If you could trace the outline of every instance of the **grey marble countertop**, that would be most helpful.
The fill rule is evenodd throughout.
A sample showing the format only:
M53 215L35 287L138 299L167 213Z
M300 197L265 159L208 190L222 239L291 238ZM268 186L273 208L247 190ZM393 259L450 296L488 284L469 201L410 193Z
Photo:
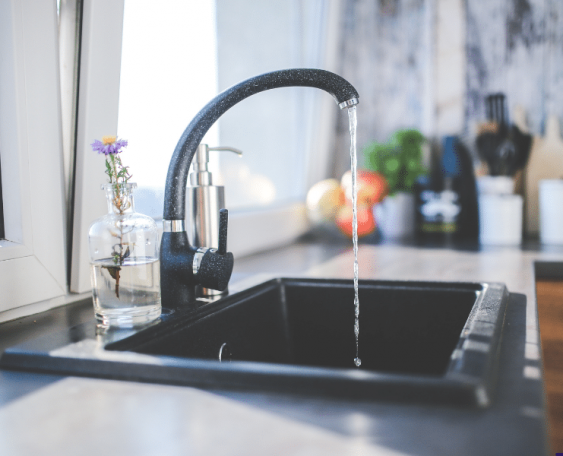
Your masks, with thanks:
M501 371L495 400L488 409L333 400L277 394L201 390L196 388L0 371L0 454L5 455L49 454L66 455L255 455L526 455L550 454L546 441L546 424L535 295L534 262L563 262L563 254L507 248L473 251L421 248L396 245L362 245L359 254L359 278L370 279L504 282L512 294L508 308L500 361ZM322 246L296 245L273 253L239 261L232 287L275 275L282 276L352 278L352 249Z

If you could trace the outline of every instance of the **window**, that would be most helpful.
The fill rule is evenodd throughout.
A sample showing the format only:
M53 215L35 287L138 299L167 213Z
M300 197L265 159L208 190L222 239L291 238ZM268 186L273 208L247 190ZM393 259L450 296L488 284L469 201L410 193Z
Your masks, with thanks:
M158 3L136 0L97 0L84 3L77 138L74 232L71 289L76 292L89 291L87 229L92 220L104 213L102 196L93 201L103 177L103 166L89 150L89 142L103 135L115 134L119 119L118 134L130 141L126 159L140 187L137 200L138 210L159 218L162 212L163 188L169 160L178 139L194 115L220 90L249 77L265 72L290 67L318 67L334 71L335 39L340 3L317 0L273 0L266 2L243 0L211 0L196 2L167 0ZM326 133L338 111L329 95L312 89L286 88L259 94L237 105L221 118L215 131L210 131L205 140L211 145L233 146L243 150L244 156L240 159L223 154L215 159L216 177L225 182L227 206L230 210L229 249L237 256L289 242L308 228L303 204L307 187L329 174L330 135ZM259 187L247 192L249 179Z
M137 210L156 219L162 218L165 181L170 160L177 142L189 122L205 104L217 94L215 11L214 1L200 1L168 0L161 2L157 9L151 0L125 1L119 101L118 136L129 140L129 147L123 154L123 159L131 169L138 187L135 198ZM217 127L203 140L213 144L217 142Z
M94 139L117 133L119 89L121 58L121 44L123 24L123 0L84 0L82 10L82 23L76 137L76 151L75 162L73 227L71 255L70 291L77 293L90 292L88 240L88 230L91 223L97 218L106 213L105 199L99 185L105 181L103 158L91 152L91 144Z
M231 209L252 209L286 205L296 201L303 201L307 190L307 158L310 153L314 117L319 114L319 102L325 99L332 103L331 97L317 90L306 88L285 88L260 93L236 105L219 120L219 137L221 144L236 147L244 152L243 159L227 154L221 156L220 167L227 194L227 201ZM261 3L244 0L217 0L217 17L218 45L217 60L219 89L223 90L243 80L267 72L286 68L323 67L325 26L328 9L323 1L277 0ZM317 156L315 166L323 166L321 157ZM241 23L253 24L251 27L240 27Z
M58 73L58 35L56 3L27 0L0 1L0 146L4 228L4 239L0 240L0 310L3 320L16 317L18 313L5 311L31 305L37 310L63 302L66 293L64 216L59 84Z
M118 135L131 141L131 149L123 154L134 172L139 188L136 199L139 210L156 218L162 217L163 187L171 155L182 132L199 110L221 90L255 75L282 68L323 66L322 45L328 9L321 2L273 0L264 5L242 0L185 2L180 0L168 0L155 9L152 1L125 1L121 69ZM230 145L245 151L243 159L225 154L213 156L216 178L226 185L228 206L231 210L265 207L303 199L306 191L306 161L312 112L323 95L311 89L289 88L259 94L233 108L220 119L203 141L212 145ZM240 24L249 21L253 26L240 28Z
M105 199L99 184L105 181L103 158L91 152L90 143L104 135L118 133L131 140L130 157L141 185L161 192L170 155L181 133L196 112L219 91L229 85L259 73L286 67L310 66L332 69L329 49L335 50L333 28L340 3L309 0L255 2L248 0L225 0L193 2L166 0L158 3L124 0L64 0L49 2L30 0L7 0L0 2L0 296L0 321L37 312L86 296L90 291L87 233L90 223L105 212ZM284 89L255 96L227 114L205 138L208 143L236 146L245 150L245 158L234 164L223 156L214 163L217 178L225 180L231 217L229 232L230 249L238 256L292 240L307 228L303 201L307 186L328 174L328 138L322 130L331 126L331 117L337 114L332 98L316 90ZM138 70L128 66L132 52L144 51L144 63L158 69L168 62L145 58L162 34L175 41L174 32L146 31L143 44L128 41L129 29L139 24L125 16L139 6L158 9L169 21L176 13L196 35L185 35L181 49L170 49L170 55L183 55L185 67L164 77L152 74L153 83L143 82ZM138 96L134 82L143 84L141 96L148 120L165 120L161 126L152 129L124 116L128 108L137 107L124 99L128 95ZM272 191L244 195L241 174L249 173L255 182ZM175 93L190 88L182 96L182 118L171 110ZM263 19L260 26L241 28L237 26L250 16ZM186 58L186 45L201 49L204 34L207 50ZM172 93L165 93L164 85L175 78L178 85ZM150 99L170 103L164 108L149 106ZM184 75L199 77L199 82L185 83ZM136 137L140 125L144 137ZM125 32L122 60L122 37ZM63 44L59 49L59 33Z

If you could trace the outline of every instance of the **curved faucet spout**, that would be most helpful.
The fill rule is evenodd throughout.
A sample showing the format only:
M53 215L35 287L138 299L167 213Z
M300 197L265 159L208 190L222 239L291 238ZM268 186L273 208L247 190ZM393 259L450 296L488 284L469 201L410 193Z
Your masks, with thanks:
M220 116L237 103L250 96L263 91L276 88L297 86L320 88L333 96L341 109L358 103L359 95L353 86L343 78L335 74L324 70L314 69L287 69L268 73L248 79L222 92L207 104L196 116L184 131L175 149L169 168L166 183L163 219L169 221L184 220L185 216L186 186L189 169L191 162L199 144L210 127L218 120Z
M223 209L220 216L220 226L219 249L190 247L184 225L187 179L190 165L198 146L206 133L221 115L240 101L254 94L270 89L293 86L314 87L324 90L333 96L341 109L357 104L359 96L354 87L340 76L323 70L313 69L289 69L264 74L244 81L220 93L199 112L183 133L175 149L169 168L166 182L164 208L164 232L162 238L160 255L161 259L160 270L162 304L167 307L174 307L195 304L197 285L222 291L226 288L232 272L234 261L232 253L226 251L227 221L227 211Z

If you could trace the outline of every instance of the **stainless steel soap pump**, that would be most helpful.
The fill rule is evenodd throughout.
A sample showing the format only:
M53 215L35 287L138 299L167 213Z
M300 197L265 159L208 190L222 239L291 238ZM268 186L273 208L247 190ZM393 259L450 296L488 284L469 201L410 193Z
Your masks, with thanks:
M188 237L195 248L206 247L219 249L220 219L220 211L225 208L225 195L224 186L213 185L213 177L209 169L209 151L220 151L233 152L242 157L242 151L231 147L210 147L206 144L199 144L192 165L192 171L189 177L189 184L187 189L186 210L191 223L188 227ZM227 290L220 291L202 287L198 295L211 297L225 294Z

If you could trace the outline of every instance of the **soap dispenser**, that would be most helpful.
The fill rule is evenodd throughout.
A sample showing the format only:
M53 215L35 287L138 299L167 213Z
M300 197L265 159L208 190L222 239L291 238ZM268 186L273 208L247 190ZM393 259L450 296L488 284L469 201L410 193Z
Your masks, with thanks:
M195 247L219 248L219 222L220 218L219 211L225 208L225 198L224 187L213 184L212 174L209 170L209 151L227 151L242 155L241 151L231 147L210 147L206 144L199 144L192 165L192 171L189 177L189 183L187 189L186 208L187 218L193 223L188 228L188 234L191 244ZM198 295L206 297L214 297L224 294L227 290L223 292L207 288L202 288Z

